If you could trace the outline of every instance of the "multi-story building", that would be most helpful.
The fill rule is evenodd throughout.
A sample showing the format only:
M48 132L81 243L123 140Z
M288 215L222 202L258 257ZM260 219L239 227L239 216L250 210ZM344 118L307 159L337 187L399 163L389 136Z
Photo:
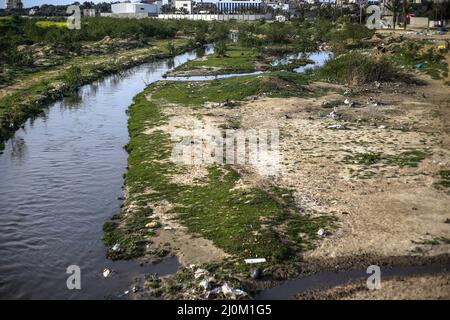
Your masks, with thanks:
M237 13L244 11L259 10L263 8L264 4L263 0L204 0L194 0L192 2L193 6L198 5L204 4L211 5L215 6L217 12L220 13L230 14ZM176 0L176 2L184 2L187 0Z
M22 4L21 0L6 0L6 9L21 9L23 8L23 4Z

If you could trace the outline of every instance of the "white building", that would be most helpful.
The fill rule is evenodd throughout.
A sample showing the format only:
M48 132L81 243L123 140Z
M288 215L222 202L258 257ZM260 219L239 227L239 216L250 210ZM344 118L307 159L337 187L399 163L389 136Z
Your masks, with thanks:
M192 1L190 0L176 0L175 3L175 9L178 11L186 11L186 13L192 13Z
M289 11L289 5L290 4L279 1L280 2L265 2L266 7L270 7L274 9L275 10Z
M264 5L263 0L234 0L236 1L230 0L196 0L193 4L210 4L215 5L219 13L237 13L248 10L255 9L262 9Z
M95 17L96 15L96 10L94 9L83 9L83 16L86 17Z
M116 3L111 5L112 15L127 15L132 16L136 14L151 15L155 15L159 13L160 4L134 3Z

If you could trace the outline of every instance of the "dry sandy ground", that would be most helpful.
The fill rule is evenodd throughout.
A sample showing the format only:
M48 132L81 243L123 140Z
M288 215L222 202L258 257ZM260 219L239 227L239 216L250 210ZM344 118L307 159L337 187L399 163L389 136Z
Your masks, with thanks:
M354 108L341 104L336 111L341 120L332 119L328 114L334 109L324 109L320 106L324 100L346 99L336 93L313 99L292 98L288 99L260 99L241 107L243 128L279 128L282 163L281 175L274 179L273 183L296 190L298 205L306 211L311 210L332 213L339 219L340 227L322 241L318 248L306 254L305 258L331 258L366 254L380 256L393 256L419 254L428 255L450 252L449 243L425 244L438 237L450 238L450 225L444 222L450 215L450 197L447 191L438 190L434 185L438 171L450 167L449 130L449 88L438 82L429 82L429 85L419 87L383 85L378 89L365 90L348 98L361 104ZM417 168L403 168L394 165L374 164L369 168L356 164L341 163L346 155L358 152L381 152L385 154L394 155L410 149L423 150L430 154ZM344 124L349 130L338 130L326 129L327 124ZM371 96L377 101L378 106L366 102ZM395 130L402 127L408 130Z
M304 263L321 261L333 264L340 260L356 261L356 257L376 257L392 259L394 265L397 257L429 257L450 253L450 224L446 221L450 216L450 191L436 186L439 170L450 169L450 88L441 82L419 76L426 81L426 85L411 85L390 83L354 88L348 97L340 94L348 88L322 83L315 83L309 88L314 91L328 87L329 91L323 96L311 98L281 98L255 97L230 109L216 104L208 104L201 108L192 109L185 106L168 105L162 110L170 119L160 127L148 129L148 135L155 130L171 132L181 129L190 130L197 125L212 131L234 119L239 119L243 130L265 128L280 129L281 170L279 176L269 177L259 174L258 168L246 167L241 169L243 187L250 185L276 185L294 190L298 206L302 212L323 212L336 216L339 225L319 242L317 248L304 254ZM207 239L189 234L185 228L166 213L171 203L155 204L155 211L163 225L153 240L153 246L170 248L185 266L226 259L228 255ZM431 277L429 283L423 278L388 281L384 290L373 292L357 291L352 298L449 298L449 277ZM343 160L346 156L358 153L379 152L390 157L409 150L420 150L428 155L415 167L403 167L383 161L367 166ZM173 178L178 183L201 183L207 173L205 167L196 166ZM332 108L324 108L323 101L341 100L331 117ZM345 130L326 128L334 124L342 124ZM346 98L357 105L353 107L343 102Z
M180 262L183 266L198 265L209 262L219 262L229 257L223 250L215 246L212 241L199 236L190 234L187 230L187 228L182 225L167 212L173 207L171 203L165 202L163 203L151 204L162 225L162 228L158 229L156 237L152 237L152 244L148 249L150 250L163 247L170 250L177 255ZM164 114L168 117L168 121L160 126L152 127L145 131L146 135L158 130L171 133L180 132L181 137L193 133L193 129L198 128L213 133L214 130L218 130L219 125L224 123L230 119L236 117L236 110L218 108L216 104L209 104L200 109L192 109L185 106L166 104L163 109ZM188 165L185 173L177 174L172 177L173 182L188 185L201 184L207 176L207 167L204 165ZM151 95L147 95L147 99L151 100Z
M364 282L356 282L334 288L320 292L312 292L300 295L297 299L321 299L334 300L338 299L343 300L428 300L441 299L450 300L450 274L441 274L430 276L416 276L405 278L394 278L382 281L380 290L369 290Z
M374 256L433 255L450 252L450 244L444 239L450 239L450 224L444 222L450 215L450 196L448 191L435 188L438 170L450 168L450 141L449 137L450 97L448 87L437 81L428 80L428 84L423 86L384 84L379 88L359 88L348 99L360 103L359 107L351 107L343 103L336 109L337 116L335 120L328 115L333 109L322 108L323 101L347 99L338 93L346 88L332 86L333 92L317 98L291 98L287 99L259 97L234 108L225 108L210 104L198 109L174 106L167 106L163 109L170 119L164 126L150 129L147 133L157 130L172 132L178 129L190 130L195 124L213 130L231 119L240 118L243 129L274 128L280 130L281 175L269 178L259 176L257 170L248 170L251 174L243 179L247 183L272 183L295 190L298 206L305 211L325 212L335 215L339 222L339 227L323 240L315 250L306 253L305 258L324 259L368 254ZM171 243L184 265L221 260L227 255L206 239L189 236L184 228L165 216L164 212L171 204L160 204L156 212L169 228L163 228L155 241L156 245ZM425 151L429 155L416 167L401 167L384 163L373 164L366 169L363 165L342 162L345 156L361 152L381 152L388 155L394 155L411 149ZM205 167L197 166L181 176L172 177L176 182L199 183L206 173ZM347 130L327 129L326 125L339 123L345 125ZM330 85L316 82L311 89Z

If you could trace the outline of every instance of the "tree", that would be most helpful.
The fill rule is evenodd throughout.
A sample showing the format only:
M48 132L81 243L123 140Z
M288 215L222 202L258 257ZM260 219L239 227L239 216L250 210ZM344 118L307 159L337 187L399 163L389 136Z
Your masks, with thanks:
M225 41L220 41L216 43L215 48L215 49L217 56L221 57L225 57L226 56L227 48Z
M397 24L398 16L402 9L402 1L404 0L391 0L385 4L386 8L390 11L392 12L393 18L393 27L395 30Z
M402 9L404 24L404 30L406 30L406 25L407 27L406 21L407 23L407 17L410 10L412 6L412 4L410 0L402 0Z

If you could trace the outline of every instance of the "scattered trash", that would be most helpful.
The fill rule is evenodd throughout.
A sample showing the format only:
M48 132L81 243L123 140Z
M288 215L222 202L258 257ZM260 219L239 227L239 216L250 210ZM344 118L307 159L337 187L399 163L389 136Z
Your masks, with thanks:
M287 113L284 114L285 119L292 119L292 116Z
M350 103L349 99L345 99L344 102L344 104L349 105Z
M319 229L317 233L320 237L324 237L326 235L326 231L322 228L320 229Z
M385 125L382 125L378 126L378 129L384 129L387 127Z
M229 296L234 299L237 296L245 296L248 294L242 290L238 289L235 289L231 288L225 283L223 287L222 288L222 293L223 291L224 295Z
M206 275L208 275L208 271L204 269L197 269L194 273L194 278L197 279Z
M104 268L103 272L102 274L104 278L107 278L112 274L112 270L108 268Z
M344 125L340 124L332 124L325 127L328 129L343 130L347 129Z
M145 225L147 228L156 228L158 225L158 223L154 221L150 222Z
M245 263L247 264L264 263L266 262L266 259L264 258L253 258L249 259L244 259Z
M256 280L261 278L262 276L262 270L260 268L256 268L256 269L251 270L250 274L251 278Z
M216 295L222 293L226 298L231 299L235 299L239 297L247 296L247 293L242 290L238 289L231 288L227 283L224 283L223 285L206 292L205 296L207 297L205 298L209 298L210 295Z
M219 103L219 107L231 108L239 105L240 104L236 102L228 99L226 101L220 104Z
M416 64L415 67L417 69L421 69L427 66L427 64L425 63L418 63L420 64Z
M345 90L342 95L345 96L350 96L351 94L350 90Z
M447 219L443 222L449 224L450 224L450 218L445 218Z
M208 280L204 279L206 280L202 280L199 284L201 288L202 287L204 290L208 290L210 288L210 284Z
M341 116L337 113L337 109L338 108L334 107L332 112L330 113L330 117L333 119L339 118Z
M120 245L121 244L117 243L112 247L113 252L114 250L115 252L120 250Z
M132 292L135 293L141 290L140 289L138 286L134 286L132 289Z
M175 228L170 226L166 226L162 229L167 230L174 230Z

